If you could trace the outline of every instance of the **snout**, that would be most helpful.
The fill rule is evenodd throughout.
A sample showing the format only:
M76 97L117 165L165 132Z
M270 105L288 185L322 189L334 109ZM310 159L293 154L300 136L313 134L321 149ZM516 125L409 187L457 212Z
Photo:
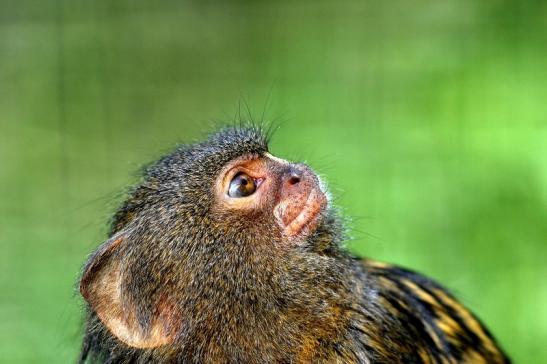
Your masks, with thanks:
M274 211L278 223L286 236L291 237L306 235L312 232L315 228L320 214L325 208L327 201L325 194L322 190L317 176L306 164L290 164L286 166L282 176L280 194L280 200Z

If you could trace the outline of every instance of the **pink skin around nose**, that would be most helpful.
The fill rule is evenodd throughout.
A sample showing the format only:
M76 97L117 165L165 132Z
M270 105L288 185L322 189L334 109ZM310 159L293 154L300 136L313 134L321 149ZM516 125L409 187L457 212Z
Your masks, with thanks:
M290 176L286 177L281 188L281 196L280 201L274 209L274 213L277 222L282 229L284 235L290 238L297 238L306 236L312 232L316 228L319 216L326 206L328 200L320 187L319 181L316 175L306 166L299 166L301 173L297 182Z

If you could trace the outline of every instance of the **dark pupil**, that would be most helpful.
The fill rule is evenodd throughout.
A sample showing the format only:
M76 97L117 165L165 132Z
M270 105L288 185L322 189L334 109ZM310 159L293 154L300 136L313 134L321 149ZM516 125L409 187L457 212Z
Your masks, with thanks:
M233 179L230 184L228 195L231 197L245 197L250 195L255 192L255 188L254 181L247 175L243 173L238 173Z

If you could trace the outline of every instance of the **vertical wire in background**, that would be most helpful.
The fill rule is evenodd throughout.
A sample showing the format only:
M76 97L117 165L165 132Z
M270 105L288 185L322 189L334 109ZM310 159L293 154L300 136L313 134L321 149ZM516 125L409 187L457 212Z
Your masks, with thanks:
M98 53L100 60L97 68L100 85L100 103L102 110L103 138L106 157L104 164L106 168L105 181L108 185L112 185L113 172L112 169L112 159L113 155L112 144L112 108L108 84L109 80L108 47L108 41L107 37L109 33L106 26L108 22L107 16L108 10L104 8L108 6L108 2L104 2L94 1L94 6L95 28L98 32Z
M64 7L63 0L57 0L57 38L56 42L57 46L57 78L56 82L57 96L58 122L57 126L59 135L60 171L62 191L61 193L65 208L68 207L70 200L70 182L69 178L70 174L68 156L67 133L67 125L68 121L66 111L66 70L65 47L65 26ZM67 219L67 215L63 215Z
M391 24L387 24L386 19L389 19L390 6L380 8L379 20L374 21L375 26L380 38L378 49L378 56L372 66L373 74L371 78L372 81L370 87L371 98L375 104L374 111L370 112L373 139L372 146L373 144L376 165L373 167L380 171L381 175L376 183L375 191L381 191L381 193L375 192L374 209L388 217L387 223L391 225L392 221L393 211L391 206L396 206L393 183L393 156L390 152L386 150L386 132L384 123L386 115L386 92L385 85L388 80L391 80L392 74L387 75L386 63L389 59L387 52L387 44L390 40L388 34ZM386 202L381 199L388 198L385 210L381 210L381 206ZM385 183L385 186L379 187L379 183Z
M67 128L68 128L67 105L67 84L66 75L67 71L66 58L65 28L66 24L64 0L56 0L57 22L56 43L57 49L56 80L57 102L58 118L57 127L59 139L60 185L62 190L60 196L62 203L62 208L66 211L58 214L58 219L54 222L59 224L60 237L65 242L61 243L57 242L56 248L60 247L71 250L74 246L66 243L73 230L73 221L72 214L67 212L71 206L71 186ZM76 341L79 334L79 325L72 326L69 307L69 303L63 303L55 313L56 320L51 332L57 342ZM56 350L57 356L66 359L71 356L68 349L58 344Z

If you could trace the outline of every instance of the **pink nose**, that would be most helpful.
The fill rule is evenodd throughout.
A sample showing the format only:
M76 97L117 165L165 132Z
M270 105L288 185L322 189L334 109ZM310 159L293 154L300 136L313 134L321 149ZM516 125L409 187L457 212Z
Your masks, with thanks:
M287 181L289 185L295 185L301 182L303 176L303 172L300 168L291 166L289 171L287 174Z
M313 181L313 172L304 164L291 164L285 168L282 179L285 186L292 189L298 187L303 187L299 184L306 184Z

